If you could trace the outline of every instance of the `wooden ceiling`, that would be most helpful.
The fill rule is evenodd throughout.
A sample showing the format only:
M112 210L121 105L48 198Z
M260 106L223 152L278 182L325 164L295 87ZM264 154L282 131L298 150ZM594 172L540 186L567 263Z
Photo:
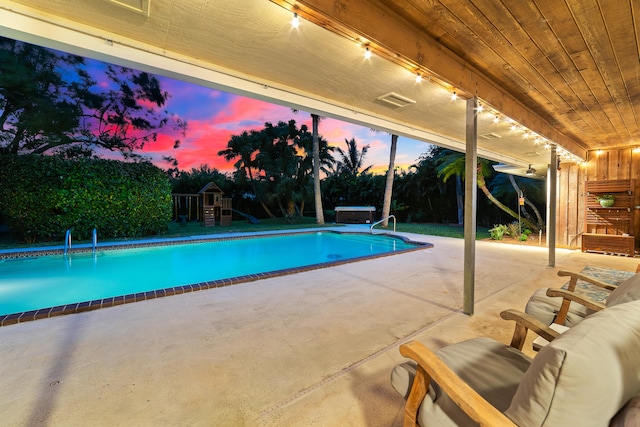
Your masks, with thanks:
M640 46L638 42L640 15L640 3L636 0L355 0L348 1L303 0L275 2L322 15L329 20L334 20L380 45L402 53L413 51L392 44L398 23L425 35L472 66L543 118L561 133L589 149L635 145L640 144ZM422 46L422 52L406 54L408 60L435 71L441 77L456 85L456 70L439 68L437 51L434 59L423 52L429 48ZM390 24L386 32L384 26L376 25L375 14L382 14ZM473 95L474 87L465 88Z
M639 145L640 71L637 20L640 6L636 0L197 0L0 0L0 35L47 46L281 104L463 151L465 138L465 102L450 102L452 90L466 97L477 96L485 105L583 159L589 149ZM550 159L543 148L502 122L495 124L490 114L478 115L478 155L527 169L529 164L543 171ZM389 91L416 102L395 109L378 99ZM292 31L290 22L294 10L304 20L298 30ZM376 56L369 62L362 59L363 45L369 46ZM418 71L434 84L416 84L413 78Z
M636 1L614 0L560 0L512 1L476 0L467 2L455 0L428 3L404 0L413 7L398 8L399 2L390 2L390 6L435 39L498 82L510 93L529 106L563 133L592 148L636 144L640 142L640 70L638 36L640 3Z

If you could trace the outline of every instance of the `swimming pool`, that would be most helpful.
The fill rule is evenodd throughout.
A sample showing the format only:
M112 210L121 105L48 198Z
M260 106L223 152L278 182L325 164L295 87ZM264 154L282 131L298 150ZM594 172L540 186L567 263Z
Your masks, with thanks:
M398 236L324 231L319 232L282 234L247 238L224 238L195 242L148 245L123 249L74 252L64 258L61 254L39 256L36 252L0 259L0 326L63 314L67 314L192 291L222 286L334 265L363 259L430 247L431 244L412 242Z

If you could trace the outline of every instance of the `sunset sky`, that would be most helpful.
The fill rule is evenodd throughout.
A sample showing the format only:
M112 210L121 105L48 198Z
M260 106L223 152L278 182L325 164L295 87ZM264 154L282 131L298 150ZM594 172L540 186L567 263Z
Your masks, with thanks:
M177 135L168 134L162 135L157 142L151 143L145 150L155 164L166 169L168 165L161 156L172 156L178 159L180 170L187 170L205 164L222 172L233 172L233 166L217 155L218 151L225 149L231 136L253 129L262 130L266 121L275 124L279 121L295 120L298 126L305 123L311 129L311 120L309 112L300 111L296 114L288 108L191 84L162 77L159 77L163 89L172 95L165 107L169 111L189 121L186 138L180 138L183 144L177 149L172 148ZM370 148L365 158L365 166L373 165L372 172L377 173L384 173L388 165L389 157L390 135L383 132L376 133L365 127L326 118L319 123L319 133L333 146L346 147L345 139L355 138L360 148L369 144ZM429 147L426 143L399 137L396 158L396 167L404 168L415 163L419 157Z

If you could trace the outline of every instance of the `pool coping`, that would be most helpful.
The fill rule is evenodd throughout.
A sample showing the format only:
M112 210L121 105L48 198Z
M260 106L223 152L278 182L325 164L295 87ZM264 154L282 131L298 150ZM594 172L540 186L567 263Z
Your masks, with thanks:
M367 260L401 254L435 247L432 243L414 241L400 235L388 233L377 233L374 235L383 235L400 239L416 246L407 249L341 260L336 260L305 266L276 270L270 272L253 274L191 284L156 290L50 307L23 312L0 315L0 327L59 316L84 312L163 297L203 290L218 288L249 282L315 270ZM280 236L295 234L324 233L349 234L369 234L364 232L325 230L306 231L298 232L286 232L252 235L205 237L194 239L175 239L168 241L156 241L132 242L100 245L98 250L130 249L153 246L164 246L182 244L193 244L224 240L237 240L253 238ZM64 255L64 249L48 248L40 250L24 250L0 253L0 260L30 258L42 256ZM74 253L92 253L92 247L81 247L74 249Z

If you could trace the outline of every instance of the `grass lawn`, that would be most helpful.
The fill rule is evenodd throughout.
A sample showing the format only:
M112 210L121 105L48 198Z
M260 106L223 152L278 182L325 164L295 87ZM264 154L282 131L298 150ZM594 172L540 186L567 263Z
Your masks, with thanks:
M223 227L205 227L199 222L190 222L183 225L174 222L170 223L167 232L158 236L151 236L145 238L171 238L195 236L213 234L283 230L290 230L306 228L319 228L334 227L341 224L330 223L320 227L315 222L315 217L297 218L296 223L290 224L281 218L267 219L261 219L259 224L251 224L245 220L233 221L231 226ZM398 223L396 231L456 238L464 238L464 228L459 225L437 224ZM12 240L10 236L0 235L0 249L18 249L30 247L63 245L63 241L40 242L33 244L22 243ZM487 228L478 227L477 234L477 240L489 238L489 233ZM78 241L74 240L72 244L89 243L91 241ZM98 229L98 243L104 243L100 238ZM129 239L113 239L112 241L124 241ZM377 226L375 230L381 230L381 226ZM388 230L392 230L391 223Z

